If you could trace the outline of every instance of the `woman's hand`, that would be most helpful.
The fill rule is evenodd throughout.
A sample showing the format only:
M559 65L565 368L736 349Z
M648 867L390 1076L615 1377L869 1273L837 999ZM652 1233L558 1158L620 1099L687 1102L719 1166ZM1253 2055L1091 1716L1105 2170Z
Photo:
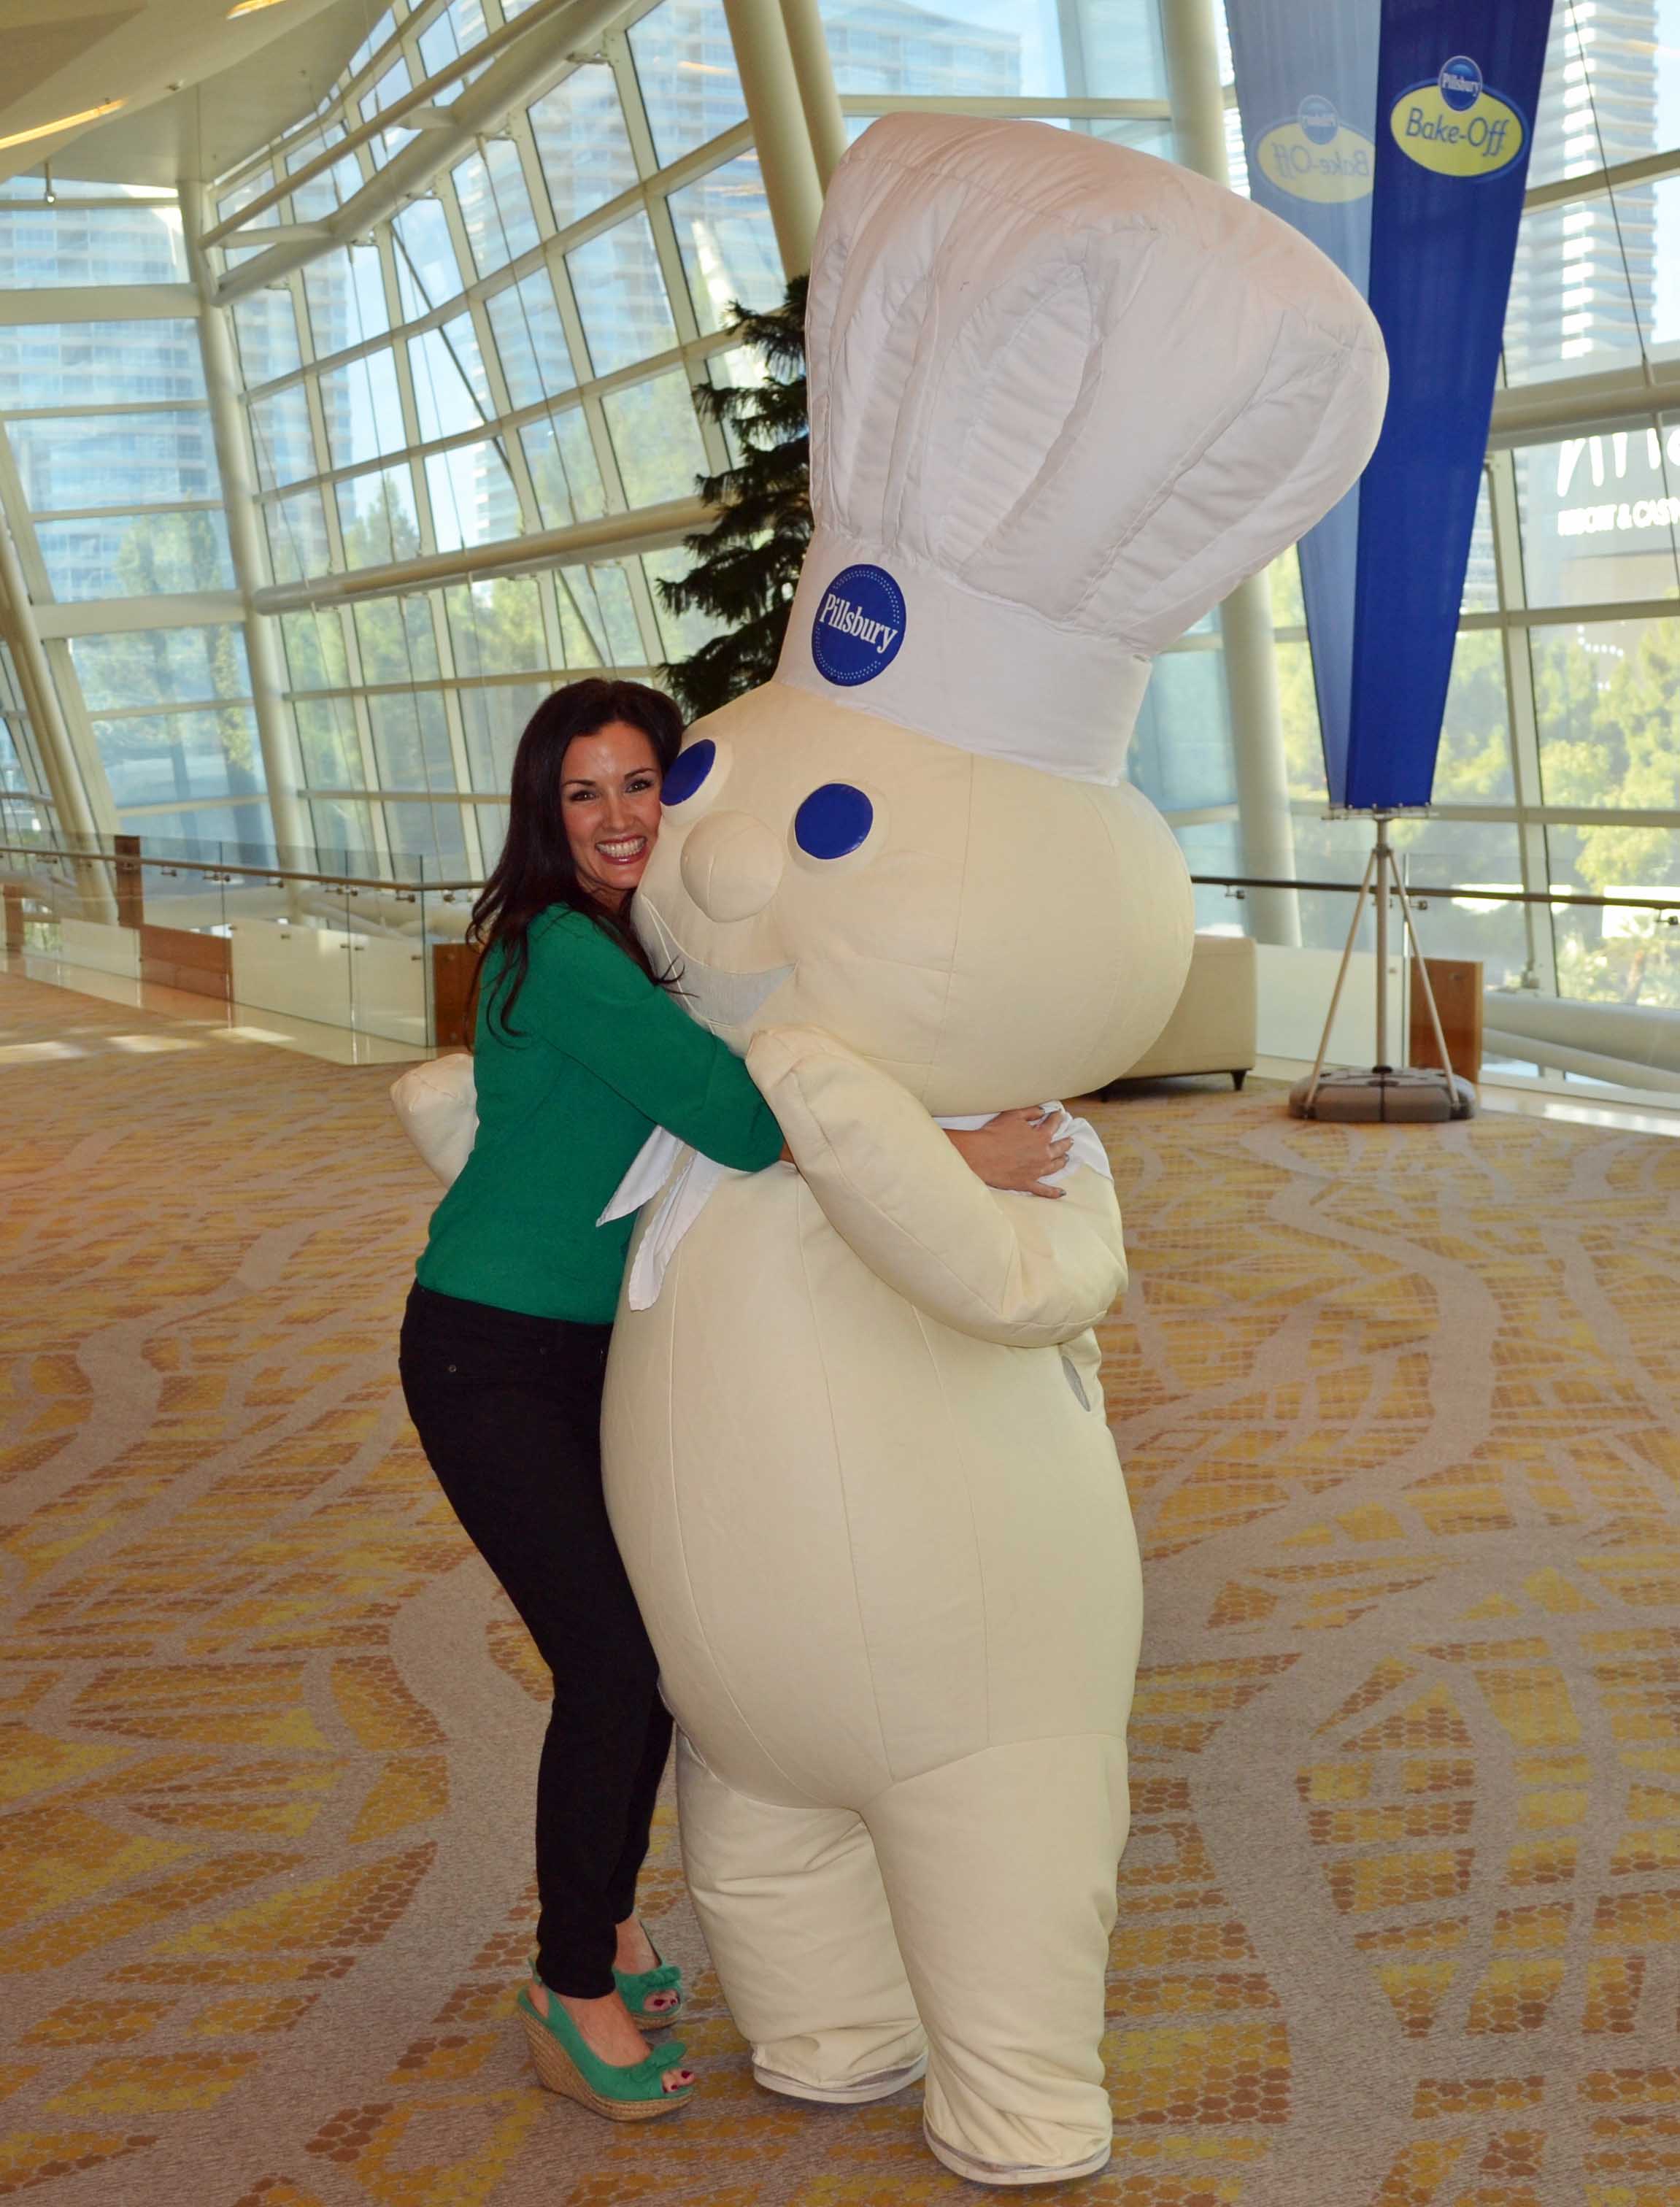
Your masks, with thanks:
M1065 1191L1044 1183L1066 1163L1072 1139L1054 1136L1057 1118L1033 1105L1005 1111L978 1130L947 1130L948 1137L978 1176L990 1187L1058 1200Z

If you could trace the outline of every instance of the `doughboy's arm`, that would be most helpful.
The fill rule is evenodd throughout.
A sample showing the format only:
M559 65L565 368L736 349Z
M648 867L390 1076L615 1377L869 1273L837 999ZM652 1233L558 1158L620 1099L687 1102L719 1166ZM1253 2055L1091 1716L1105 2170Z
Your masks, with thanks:
M1073 1174L1061 1202L990 1190L974 1175L921 1105L900 1085L816 1029L786 1027L762 1032L748 1049L747 1067L780 1124L795 1162L829 1223L870 1270L925 1313L960 1331L1012 1346L1040 1346L1068 1341L1100 1321L1125 1289L1127 1276L1120 1217L1111 1182L1089 1169Z

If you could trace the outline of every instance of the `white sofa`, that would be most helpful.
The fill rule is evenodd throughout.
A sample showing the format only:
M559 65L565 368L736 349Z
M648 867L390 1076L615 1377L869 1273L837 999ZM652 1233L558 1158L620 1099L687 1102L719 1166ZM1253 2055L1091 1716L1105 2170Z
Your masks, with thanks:
M1175 1009L1154 1045L1119 1078L1126 1082L1190 1074L1229 1074L1239 1090L1256 1059L1257 996L1255 945L1247 936L1197 933L1189 974Z

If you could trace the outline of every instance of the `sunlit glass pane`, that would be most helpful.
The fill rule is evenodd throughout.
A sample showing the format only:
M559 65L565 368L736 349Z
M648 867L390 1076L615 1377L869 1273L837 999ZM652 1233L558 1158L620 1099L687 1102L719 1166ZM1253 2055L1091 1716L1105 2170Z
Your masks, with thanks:
M1680 594L1680 428L1645 426L1520 449L1514 457L1527 595L1531 606L1603 605L1624 598L1671 598Z
M428 442L484 426L492 416L488 387L471 317L465 314L408 342L421 441Z
M480 42L486 34L486 24L480 0L451 0L451 4L421 33L418 43L424 74L433 75Z
M430 600L424 593L413 593L397 597L363 601L352 609L363 681L371 684L386 684L438 677L439 667Z
M89 710L190 703L209 699L249 697L250 684L243 632L231 624L75 637L71 641L72 657Z
M702 329L721 328L736 302L753 309L772 307L784 296L786 284L756 154L746 154L670 196L669 204L697 318Z
M556 591L568 667L595 664L631 666L645 663L645 652L625 569L618 562L562 567L556 572Z
M721 0L667 0L631 27L628 35L659 161L665 165L745 118L745 108Z
M0 327L0 408L27 408L144 403L203 398L204 385L196 324L189 320L148 320L32 324Z
M116 804L121 807L221 797L261 795L265 784L254 715L248 707L230 706L217 711L170 714L93 721L94 733Z
M490 274L536 244L539 236L516 147L506 140L492 140L451 171L468 241L478 275Z
M672 347L676 336L649 221L640 213L574 249L566 259L595 371L605 374Z
M62 285L92 286L185 282L188 273L179 209L172 204L132 202L117 206L80 206L61 191L57 205L39 200L0 205L0 289L9 291Z
M693 495L697 476L707 471L706 457L686 377L679 370L604 393L602 401L626 497L632 506Z
M321 358L384 334L389 325L379 248L372 244L341 248L308 264L302 272L315 356Z
M463 690L458 694L472 788L481 792L505 792L510 787L513 757L524 727L549 691L547 685L516 684Z
M402 450L408 442L404 426L395 363L390 350L382 348L338 369L323 372L319 382L332 466L349 466Z
M573 387L577 379L548 271L540 268L518 284L493 295L486 304L511 404L519 409Z
M573 407L546 420L526 425L519 433L543 528L554 528L599 515L606 510L605 493L588 425L580 409Z
M225 517L219 511L143 514L95 520L37 523L37 538L55 597L62 601L134 596L233 588L234 583Z
M1435 775L1434 792L1437 800L1470 803L1508 803L1514 798L1503 637L1495 630L1481 630L1462 632L1456 641Z
M300 700L294 707L306 785L314 788L355 788L362 786L364 777L351 703L346 699Z
M1166 87L1155 0L1103 0L1072 8L1057 0L953 0L936 12L911 8L885 9L855 0L819 0L838 87L842 93L973 98L1162 98Z
M520 525L517 499L502 455L494 444L487 441L429 455L425 463L433 529L439 550L451 550L517 535Z
M30 509L39 511L169 502L219 496L220 484L207 411L196 408L160 412L15 420L7 428Z
M298 383L264 398L251 400L248 413L259 479L264 487L274 487L316 473L318 468L305 387Z
M389 804L383 808L389 846L394 853L424 859L429 870L433 868L444 877L458 877L467 867L464 834L458 804Z
M637 174L611 69L593 64L574 71L529 111L556 226L562 229L635 184Z
M295 690L314 690L347 686L348 666L339 613L335 610L319 608L283 616L280 622L290 686Z
M336 486L347 565L351 569L413 559L421 548L412 482L406 466L350 479Z
M456 673L462 676L489 676L545 668L548 664L538 583L533 577L507 577L449 588L444 594Z
M289 286L271 290L264 288L234 302L232 312L241 373L248 389L299 368L302 359L294 299Z
M1680 620L1653 619L1536 626L1529 631L1544 798L1550 806L1680 808ZM1659 850L1680 855L1680 846L1668 829L1629 837L1620 855L1623 883L1647 887L1657 877L1647 871Z
M267 535L274 582L284 583L326 573L331 562L324 505L320 490L312 488L268 502L262 508Z
M398 291L404 318L416 319L460 292L463 283L443 207L434 197L415 200L394 218L392 226Z
M440 691L431 690L402 694L369 697L368 707L382 787L404 790L453 790L455 784L443 699Z

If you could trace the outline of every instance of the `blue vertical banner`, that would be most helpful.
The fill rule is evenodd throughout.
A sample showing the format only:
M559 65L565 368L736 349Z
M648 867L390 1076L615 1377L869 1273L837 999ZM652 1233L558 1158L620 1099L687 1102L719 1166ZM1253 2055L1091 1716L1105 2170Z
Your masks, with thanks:
M1331 802L1377 811L1429 803L1486 447L1552 0L1235 0L1227 11L1253 198L1317 242L1366 296L1388 346L1391 386L1382 436L1359 484L1300 544L1300 566Z

